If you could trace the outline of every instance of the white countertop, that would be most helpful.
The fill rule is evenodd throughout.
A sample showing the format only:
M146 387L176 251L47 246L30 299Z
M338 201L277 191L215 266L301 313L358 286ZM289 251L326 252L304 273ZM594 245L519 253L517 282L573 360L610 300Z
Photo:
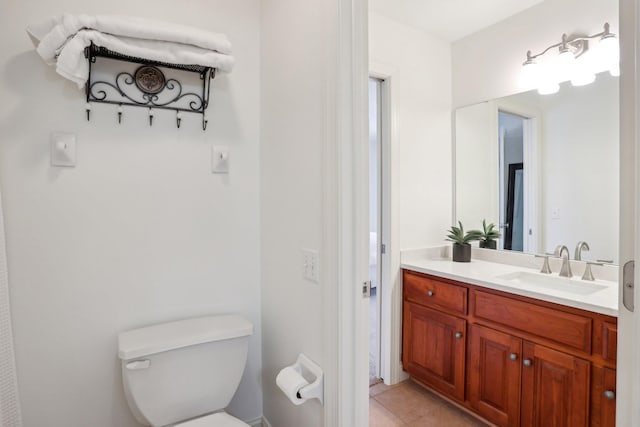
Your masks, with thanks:
M572 260L572 269L576 265L579 275L574 272L574 276L570 279L562 278L571 281L570 285L580 286L601 285L602 289L583 294L557 289L547 285L543 287L528 283L524 280L510 280L504 277L519 273L531 274L543 281L558 277L558 268L552 268L554 273L547 275L539 273L539 268L531 268L520 265L516 265L479 259L485 250L478 251L474 247L474 255L470 263L453 262L447 254L446 248L437 248L437 250L408 251L401 254L401 268L468 283L475 285L572 307L617 317L618 313L618 281L608 280L582 281L581 277L584 264ZM534 260L532 255L517 254L521 257L530 257ZM596 270L594 266L594 277L599 277ZM536 259L535 264L543 261ZM494 258L500 255L490 255ZM554 266L558 260L553 260Z

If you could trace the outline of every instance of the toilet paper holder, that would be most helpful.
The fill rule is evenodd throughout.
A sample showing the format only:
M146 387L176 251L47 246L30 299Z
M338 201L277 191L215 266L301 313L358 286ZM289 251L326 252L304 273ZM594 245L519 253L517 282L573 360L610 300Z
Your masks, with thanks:
M304 354L299 354L299 355L295 363L287 368L292 368L309 383L298 389L295 397L300 400L296 402L292 401L294 404L298 405L309 399L317 398L323 406L324 402L324 373L320 366L314 362Z

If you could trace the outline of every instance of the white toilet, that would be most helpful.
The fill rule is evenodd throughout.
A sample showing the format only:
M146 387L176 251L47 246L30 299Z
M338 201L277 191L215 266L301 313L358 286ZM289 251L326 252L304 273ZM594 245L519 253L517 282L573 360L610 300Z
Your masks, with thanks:
M178 427L248 427L245 423L223 411L235 394L244 370L247 357L249 336L253 333L253 324L239 315L220 315L182 320L123 332L118 337L124 387L128 404L136 419L144 425L155 427L173 426Z

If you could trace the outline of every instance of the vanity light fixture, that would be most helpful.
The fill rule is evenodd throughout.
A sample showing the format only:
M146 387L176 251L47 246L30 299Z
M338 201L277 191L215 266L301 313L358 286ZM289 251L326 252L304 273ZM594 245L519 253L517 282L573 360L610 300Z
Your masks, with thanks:
M559 89L559 83L570 80L573 86L581 86L589 84L595 80L597 72L608 70L612 76L619 76L620 72L619 61L619 42L615 34L611 33L609 23L604 23L604 31L593 35L570 38L564 33L560 42L552 45L535 55L528 51L521 70L520 85L526 89L537 88L540 94L549 94L556 93ZM548 57L549 60L537 62L542 56L557 48L559 53L554 57ZM589 41L598 40L597 46L590 50Z

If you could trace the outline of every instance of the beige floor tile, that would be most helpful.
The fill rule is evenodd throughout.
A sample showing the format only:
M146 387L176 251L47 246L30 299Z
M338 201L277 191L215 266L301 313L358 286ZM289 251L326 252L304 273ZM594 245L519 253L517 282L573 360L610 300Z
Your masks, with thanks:
M405 425L401 420L389 411L376 401L374 399L370 399L369 412L369 420L370 418L369 427L401 427Z
M435 409L427 415L406 424L410 427L485 427L487 425L468 415L461 410L447 403L442 403L439 407Z
M424 417L441 405L440 399L429 393L416 384L410 381L406 381L395 387L391 388L372 397L379 403L403 421L403 422L408 423Z
M389 390L394 387L399 386L397 385L390 385L392 386L387 385L382 382L381 382L369 387L369 396L372 397Z

